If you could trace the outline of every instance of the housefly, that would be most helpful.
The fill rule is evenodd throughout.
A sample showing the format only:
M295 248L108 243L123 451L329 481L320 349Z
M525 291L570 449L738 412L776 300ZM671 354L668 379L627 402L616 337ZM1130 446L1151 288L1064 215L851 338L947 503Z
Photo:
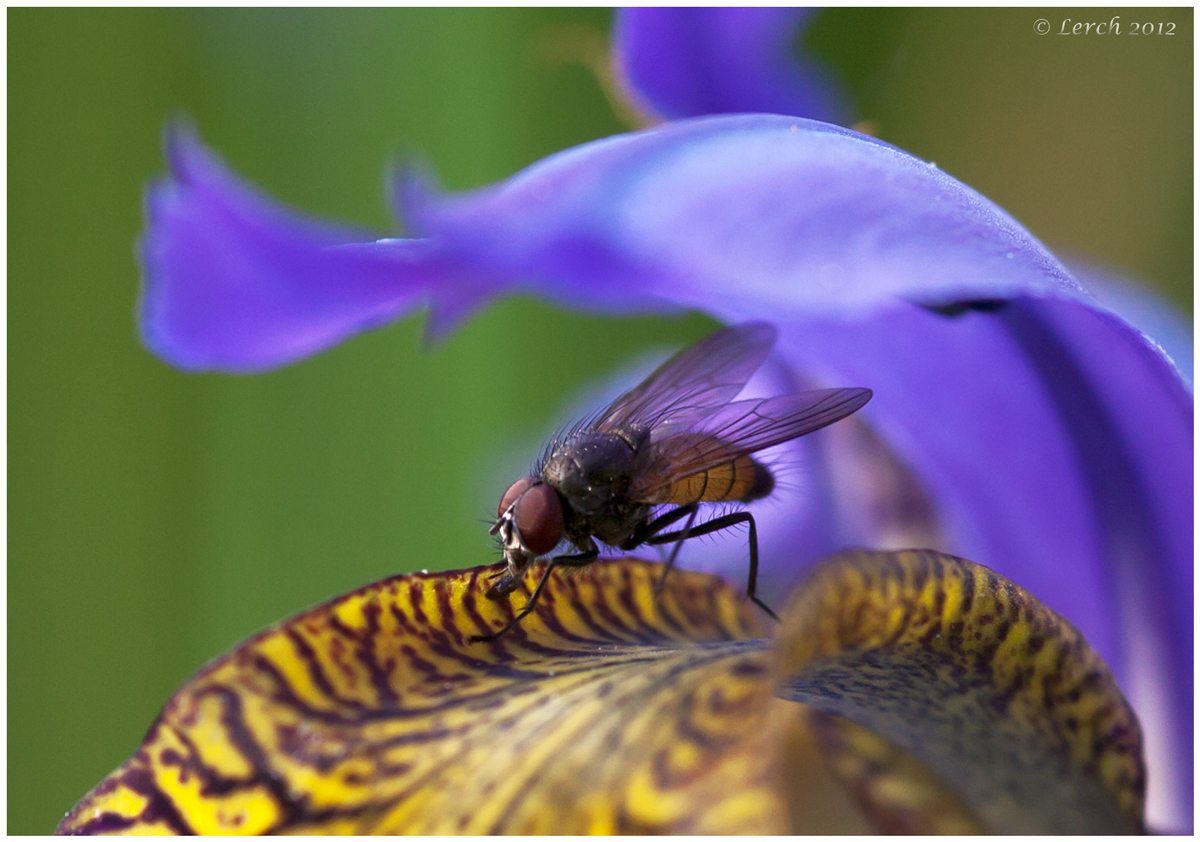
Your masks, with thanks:
M525 606L499 631L472 639L491 640L508 631L530 613L555 567L585 567L600 556L598 542L627 552L643 545L675 543L657 585L660 589L684 540L742 524L748 524L749 554L748 597L774 618L775 614L756 595L758 552L755 518L747 511L735 511L695 524L702 503L746 503L766 497L776 485L771 470L752 456L757 452L810 433L854 413L872 397L869 388L845 388L808 391L765 399L733 400L770 352L777 334L768 323L750 323L718 331L669 359L638 386L617 398L612 404L553 439L532 474L516 481L503 493L491 533L499 536L507 566L494 577L485 595L500 599L518 587L532 561L550 553L565 539L576 551L552 557Z

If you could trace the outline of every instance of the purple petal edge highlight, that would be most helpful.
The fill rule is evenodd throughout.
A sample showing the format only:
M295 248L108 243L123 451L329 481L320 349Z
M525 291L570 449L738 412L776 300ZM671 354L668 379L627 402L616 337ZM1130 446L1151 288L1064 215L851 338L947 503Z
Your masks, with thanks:
M876 139L823 123L769 115L725 115L677 122L650 130L603 139L550 157L500 184L460 196L435 196L416 187L405 188L408 221L489 276L521 279L521 286L549 296L594 305L606 288L621 293L608 299L617 309L634 299L643 307L655 300L710 309L732 320L762 317L739 309L742 300L770 301L776 320L820 314L854 318L901 300L928 304L1026 295L1088 297L1052 254L1000 208L931 165Z
M1130 277L1123 276L1115 271L1082 257L1073 256L1065 259L1067 266L1096 300L1142 332L1148 342L1158 346L1172 362L1189 386L1194 382L1194 344L1192 323L1177 306L1159 292Z

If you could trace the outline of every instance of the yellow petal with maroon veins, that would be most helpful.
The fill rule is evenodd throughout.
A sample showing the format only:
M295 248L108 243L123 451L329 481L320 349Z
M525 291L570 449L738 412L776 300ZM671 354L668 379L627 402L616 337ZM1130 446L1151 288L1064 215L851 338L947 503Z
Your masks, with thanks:
M388 833L779 832L787 827L768 738L760 723L774 701L767 677L769 655L754 613L721 579L674 571L660 601L652 590L662 566L633 560L605 560L574 575L554 573L533 614L499 640L469 644L467 637L499 627L528 599L528 587L499 602L481 598L491 569L387 579L271 628L202 670L170 701L139 751L68 814L59 832ZM536 564L526 585L542 573Z
M1145 780L1139 725L1105 664L1074 627L1014 583L977 564L933 552L907 551L895 553L851 553L828 560L808 579L789 604L780 641L781 695L850 721L817 723L831 757L841 757L829 767L852 787L877 826L899 830L964 828L972 821L992 833L1141 833ZM924 778L902 771L917 761L931 773ZM945 824L928 824L930 809L943 812ZM933 792L939 780L946 792Z
M611 833L1112 832L1141 830L1144 777L1138 726L1107 669L1074 628L1013 583L976 564L930 552L844 554L820 566L791 599L777 642L760 639L759 614L718 578L675 570L656 599L661 565L630 559L604 560L577 572L554 571L533 614L496 641L470 643L471 637L503 627L524 604L543 567L529 570L523 589L500 601L482 598L493 568L388 579L279 624L204 668L168 704L137 753L70 812L58 831L76 833Z

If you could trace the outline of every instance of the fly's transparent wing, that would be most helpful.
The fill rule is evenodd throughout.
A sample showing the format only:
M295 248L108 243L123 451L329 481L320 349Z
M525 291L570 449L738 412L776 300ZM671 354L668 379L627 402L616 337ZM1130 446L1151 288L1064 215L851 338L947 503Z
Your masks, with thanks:
M766 399L733 402L716 410L694 429L674 431L662 436L652 433L648 451L630 489L630 499L637 501L655 500L658 492L676 482L727 463L735 459L808 434L848 416L866 404L872 396L871 390L860 388L840 388L803 392Z
M777 335L774 327L768 323L755 322L721 330L670 358L638 386L619 397L585 426L600 431L632 427L653 429L662 426L681 430L693 426L734 399L769 353Z

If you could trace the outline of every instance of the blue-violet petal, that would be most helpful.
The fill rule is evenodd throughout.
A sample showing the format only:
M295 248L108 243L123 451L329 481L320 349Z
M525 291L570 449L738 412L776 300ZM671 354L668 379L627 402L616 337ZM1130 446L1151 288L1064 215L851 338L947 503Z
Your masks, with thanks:
M722 113L779 113L846 125L851 111L836 79L814 60L799 54L799 39L817 10L772 7L768 8L629 8L618 10L614 28L614 62L629 97L649 116L670 119Z

